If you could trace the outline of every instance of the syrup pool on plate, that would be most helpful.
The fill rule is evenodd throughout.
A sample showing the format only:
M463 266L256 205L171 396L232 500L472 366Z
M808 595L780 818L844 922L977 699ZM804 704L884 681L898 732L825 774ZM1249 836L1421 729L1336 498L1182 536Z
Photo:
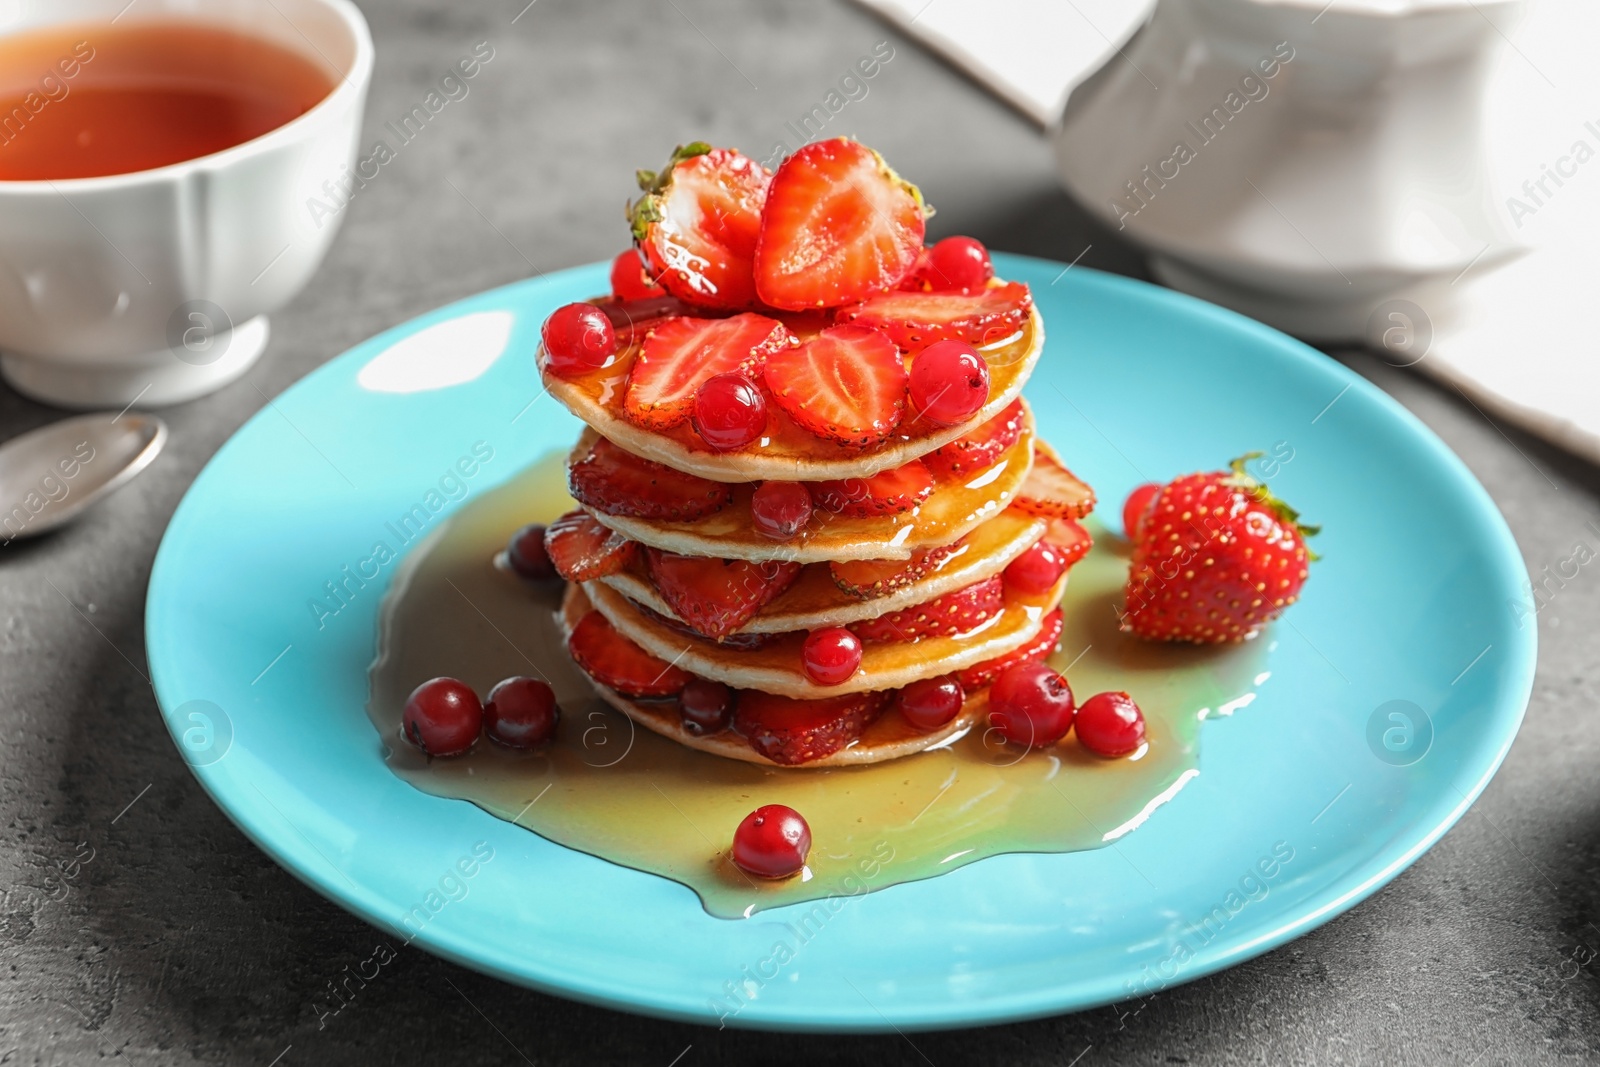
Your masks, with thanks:
M682 883L716 916L732 919L777 906L865 892L938 875L989 856L1018 852L1059 853L1099 848L1134 830L1197 774L1203 719L1245 706L1266 679L1267 640L1220 647L1152 645L1118 634L1115 613L1128 567L1120 539L1092 522L1096 548L1072 569L1064 604L1065 624L1054 666L1066 673L1079 701L1106 689L1132 692L1147 716L1147 746L1132 757L1109 761L1088 754L1072 736L1047 750L1024 751L976 729L942 748L863 767L817 769L766 767L700 753L642 729L601 701L568 657L555 616L562 587L531 587L493 563L513 531L529 522L548 522L571 508L562 456L554 455L469 502L405 560L381 612L379 654L372 667L369 712L395 772L424 792L469 802L564 846ZM431 761L399 738L404 699L418 683L440 674L460 678L482 694L508 675L545 677L555 689L563 714L555 739L540 751L519 754L482 739L468 756ZM757 882L727 859L734 830L749 811L772 802L796 808L811 825L813 844L806 871L790 880Z

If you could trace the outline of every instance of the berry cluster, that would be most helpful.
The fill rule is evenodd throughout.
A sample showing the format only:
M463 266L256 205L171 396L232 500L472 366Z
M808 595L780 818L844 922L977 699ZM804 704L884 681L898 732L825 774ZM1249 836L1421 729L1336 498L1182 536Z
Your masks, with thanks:
M429 757L456 757L471 751L481 734L511 749L532 749L542 746L554 736L560 715L551 686L542 680L518 676L502 680L491 689L486 700L481 702L473 688L454 678L440 677L422 683L410 695L403 710L402 731L404 738Z
M1019 335L1032 304L1026 285L996 283L988 251L972 237L954 237L923 247L925 209L917 189L900 179L874 151L845 138L809 145L786 160L774 175L738 152L697 143L679 148L663 171L641 173L642 196L629 208L637 247L619 254L612 266L612 300L605 305L577 303L557 309L543 327L546 372L574 381L628 360L621 415L641 429L663 432L688 424L706 449L727 453L757 445L770 431L774 415L825 442L860 450L880 445L908 420L934 427L960 426L982 411L990 399L990 370L981 349ZM840 217L854 221L847 230L830 221Z

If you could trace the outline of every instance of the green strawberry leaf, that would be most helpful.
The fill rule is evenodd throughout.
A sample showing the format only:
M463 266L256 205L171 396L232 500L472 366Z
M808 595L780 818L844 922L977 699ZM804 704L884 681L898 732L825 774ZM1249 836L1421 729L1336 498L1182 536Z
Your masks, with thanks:
M664 168L659 172L640 169L636 171L636 181L643 195L637 200L628 205L627 215L634 238L640 241L644 240L651 224L660 220L661 216L656 200L670 183L673 171L679 163L711 152L713 148L708 142L695 141L676 147Z
M1251 494L1263 505L1272 511L1280 521L1295 528L1303 539L1314 536L1321 532L1322 526L1300 523L1300 513L1284 501L1274 495L1265 484L1249 473L1247 463L1266 454L1260 451L1252 451L1232 460L1229 465L1232 472L1225 483ZM1314 562L1322 558L1306 545L1307 559Z

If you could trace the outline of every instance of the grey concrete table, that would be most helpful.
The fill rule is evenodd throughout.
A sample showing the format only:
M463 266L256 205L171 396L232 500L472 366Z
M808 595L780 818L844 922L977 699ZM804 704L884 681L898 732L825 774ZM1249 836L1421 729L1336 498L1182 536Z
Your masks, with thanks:
M249 844L200 790L162 728L146 676L141 615L152 556L169 517L199 468L248 416L311 369L372 333L485 287L614 254L625 243L621 211L633 167L656 167L676 141L701 136L766 157L859 59L887 40L894 56L827 127L877 146L939 206L934 233L968 232L999 248L1071 260L1090 245L1083 264L1140 274L1139 258L1087 222L1059 193L1045 144L1022 120L873 19L840 4L649 0L627 6L560 0L366 3L380 55L367 118L369 132L410 110L457 59L485 40L495 53L465 99L453 102L351 204L342 238L311 287L276 318L269 357L221 394L170 412L172 446L132 489L57 537L0 551L0 1065L121 1060L137 1064L718 1064L843 1062L1072 1064L1153 1063L1557 1063L1600 1059L1600 918L1595 629L1600 620L1600 580L1585 570L1541 613L1540 673L1525 728L1503 769L1471 812L1427 856L1364 905L1289 946L1216 976L1166 991L1130 1018L1111 1009L979 1031L818 1039L726 1032L621 1015L524 991L409 949L339 1015L319 1021L313 1007L331 979L370 955L378 933L304 887ZM1600 512L1598 472L1488 419L1454 393L1371 357L1349 361L1430 424L1490 488L1535 571L1568 555ZM58 415L0 389L0 425L9 436Z

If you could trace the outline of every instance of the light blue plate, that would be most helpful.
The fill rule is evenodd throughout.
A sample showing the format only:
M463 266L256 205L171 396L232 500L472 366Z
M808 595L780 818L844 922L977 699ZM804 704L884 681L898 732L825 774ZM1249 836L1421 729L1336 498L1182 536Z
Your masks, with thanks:
M686 887L560 847L465 804L421 794L389 772L364 707L378 606L396 565L371 562L373 546L419 503L429 530L451 509L576 436L577 422L539 392L531 356L542 319L556 306L606 289L606 266L592 265L482 294L377 336L302 380L249 421L202 472L175 515L153 568L148 604L149 661L167 723L205 788L246 834L303 881L393 935L416 904L448 902L411 929L422 948L505 979L598 1004L706 1023L809 1030L911 1029L993 1023L1137 997L1255 956L1328 920L1386 884L1455 822L1500 765L1523 716L1535 664L1535 628L1514 609L1526 575L1509 531L1484 491L1436 437L1381 392L1318 353L1251 320L1137 281L1006 255L998 271L1031 284L1049 330L1048 347L1027 390L1042 432L1098 491L1109 523L1134 484L1216 466L1248 450L1278 451L1271 486L1325 528L1305 597L1273 632L1272 676L1255 705L1204 727L1200 777L1115 848L1069 855L1008 855L849 901L803 941L788 924L805 905L734 922L709 917ZM479 441L494 454L467 478L451 472ZM475 846L494 853L468 880L452 874ZM440 350L457 383L438 384ZM756 994L735 1014L730 990ZM780 940L794 953L781 967L772 960Z

